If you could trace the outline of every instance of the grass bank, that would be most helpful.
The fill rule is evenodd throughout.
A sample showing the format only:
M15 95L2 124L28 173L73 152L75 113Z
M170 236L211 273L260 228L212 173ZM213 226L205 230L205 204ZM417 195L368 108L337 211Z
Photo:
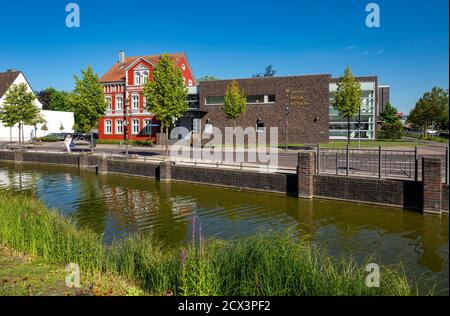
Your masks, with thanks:
M88 275L94 273L110 274L132 282L151 295L252 295L259 296L270 295L413 295L417 294L416 287L409 282L400 268L381 267L381 288L368 288L365 283L366 278L365 265L359 265L350 258L336 262L320 248L305 242L299 242L287 234L258 235L238 241L228 242L217 240L202 240L201 235L192 237L197 240L180 248L167 249L147 235L137 234L116 242L108 247L103 246L101 237L88 230L81 230L54 211L50 211L38 201L33 198L0 191L0 244L14 250L40 259L45 263L63 265L70 263L78 263L82 271Z

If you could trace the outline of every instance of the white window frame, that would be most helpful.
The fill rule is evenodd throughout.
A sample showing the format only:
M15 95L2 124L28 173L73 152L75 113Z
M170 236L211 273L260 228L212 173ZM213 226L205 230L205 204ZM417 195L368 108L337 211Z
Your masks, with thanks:
M105 99L106 105L107 103L106 108L107 111L112 111L112 97L110 96L106 96Z
M140 127L140 123L139 119L133 119L132 122L132 134L135 135L139 134ZM137 131L135 128L137 125ZM134 123L138 122L137 123L137 124Z
M152 134L152 124L153 120L151 119L144 119L144 135L149 136L153 135Z
M124 99L122 95L117 95L116 98L116 111L123 111ZM120 99L121 100L120 104L120 108L119 105L119 104L118 100Z
M186 68L186 66L183 62L182 67L183 72Z
M192 80L188 80L188 86L192 86L193 85L193 81Z
M124 133L124 121L121 119L117 120L116 121L115 127L116 134L121 135ZM120 131L119 129L120 126ZM120 125L119 123L120 121Z
M112 133L112 120L108 120L110 119L106 120L105 119L104 133L108 135L111 135Z
M139 94L133 94L132 97L132 110L138 110L140 107L140 98ZM135 103L136 100L135 99L137 96L137 103Z

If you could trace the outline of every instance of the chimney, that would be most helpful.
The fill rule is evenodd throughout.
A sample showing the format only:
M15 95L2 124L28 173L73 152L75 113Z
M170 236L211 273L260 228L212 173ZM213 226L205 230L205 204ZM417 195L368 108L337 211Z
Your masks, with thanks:
M13 68L9 69L7 69L7 72L17 72L17 70Z
M122 66L125 62L125 53L122 49L122 51L119 51L119 62Z

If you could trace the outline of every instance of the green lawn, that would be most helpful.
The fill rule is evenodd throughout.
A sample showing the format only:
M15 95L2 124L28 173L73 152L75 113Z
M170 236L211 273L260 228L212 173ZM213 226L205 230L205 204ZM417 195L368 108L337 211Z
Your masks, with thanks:
M77 289L67 287L65 283L66 273L64 268L56 265L46 264L43 260L35 259L4 247L0 245L0 296L116 296L131 295L138 294L143 292L135 287L130 286L127 282L114 276L97 273L89 276L81 275L81 287Z

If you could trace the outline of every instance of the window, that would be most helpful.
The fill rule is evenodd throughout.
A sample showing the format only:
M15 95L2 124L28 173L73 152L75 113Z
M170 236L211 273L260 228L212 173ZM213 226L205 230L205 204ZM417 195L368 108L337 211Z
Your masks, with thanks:
M110 97L106 97L105 99L106 105L106 109L107 111L111 111L112 109L112 98Z
M105 123L105 134L112 134L112 121L110 120L106 120Z
M274 103L276 99L275 96L275 95L268 95L267 98L267 103Z
M145 119L144 121L144 125L145 125L143 134L146 135L152 135L152 120L150 119Z
M182 70L185 70L186 69L186 65L184 64L182 64Z
M123 120L116 120L116 134L123 134Z
M142 80L141 76L141 72L140 71L136 71L134 74L134 84L136 85L140 85L142 84L141 80Z
M259 133L264 133L265 131L265 124L259 119L258 118L256 125L256 132Z
M139 95L133 95L132 98L132 109L139 109Z
M247 103L264 103L265 96L263 95L255 95L251 96L248 96L246 97L247 101Z
M134 119L132 123L132 133L135 134L139 134L139 121L138 119Z
M224 97L222 96L209 96L211 97L206 97L205 100L206 105L222 105L224 102Z
M148 82L148 78L149 76L148 71L143 71L142 74L142 84L146 84Z
M121 96L116 96L116 110L118 111L122 111L123 109L123 97Z
M192 80L188 80L188 86L192 86L193 84Z

